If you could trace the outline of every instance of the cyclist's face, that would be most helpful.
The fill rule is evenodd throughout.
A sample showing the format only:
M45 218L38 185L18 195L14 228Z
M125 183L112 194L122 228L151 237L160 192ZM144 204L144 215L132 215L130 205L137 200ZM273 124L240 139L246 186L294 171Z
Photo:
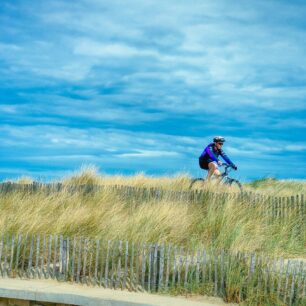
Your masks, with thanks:
M224 143L218 142L217 141L216 146L219 150L220 149L222 148L223 144Z

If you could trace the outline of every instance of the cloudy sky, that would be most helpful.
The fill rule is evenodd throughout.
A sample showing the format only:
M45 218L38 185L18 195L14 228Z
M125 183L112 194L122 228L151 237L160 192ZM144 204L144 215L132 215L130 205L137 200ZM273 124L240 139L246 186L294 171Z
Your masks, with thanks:
M141 171L151 175L170 174L186 172L196 176L201 174L198 164L198 156L214 135L221 135L228 139L223 149L238 166L237 177L246 180L268 177L305 179L306 153L306 43L306 1L225 1L96 0L61 1L57 0L0 0L0 180L28 175L43 180L58 178L86 164L94 164L104 173L134 174Z

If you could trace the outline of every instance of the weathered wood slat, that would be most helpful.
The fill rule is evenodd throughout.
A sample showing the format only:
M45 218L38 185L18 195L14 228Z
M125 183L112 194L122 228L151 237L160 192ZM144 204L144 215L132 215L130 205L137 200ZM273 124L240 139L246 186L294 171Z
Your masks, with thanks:
M271 292L273 292L274 294L275 288L275 274L277 261L274 258L273 263L273 264L271 272L271 284L270 288Z
M69 263L70 259L70 240L68 236L67 238L65 238L63 242L64 260L64 276L65 282L68 278Z
M200 250L197 250L196 266L196 268L195 283L197 287L199 286L200 276Z
M267 295L268 281L268 271L266 267L264 270L264 295Z
M3 275L6 276L8 275L8 257L9 253L8 255L10 244L10 235L8 234L6 235L5 244L4 260L3 267Z
M174 246L173 257L173 261L172 278L172 286L175 287L176 281L177 265L177 246ZM180 275L178 272L178 286L180 281L179 279Z
M186 250L185 257L185 269L184 284L184 288L187 289L188 281L188 274L189 264L189 260L188 256L189 258L188 250Z
M30 278L32 274L32 262L33 258L34 246L34 241L35 237L33 234L31 237L30 252L30 254L28 264L28 270L27 268L28 277Z
M217 296L218 294L218 256L219 255L215 254L214 259L214 295Z
M122 242L120 239L118 247L118 256L117 269L115 285L115 289L119 288L121 281L121 263L122 259L121 261L122 251Z
M153 291L156 291L157 272L157 259L158 245L154 244L156 245L153 245L153 251L154 249L153 258L153 288L152 286Z
M222 248L221 252L220 265L220 271L221 275L220 286L221 293L222 295L224 294L224 290L225 286L224 287L225 282L224 284L225 272L224 262L225 258L224 251Z
M53 237L51 234L49 237L48 247L48 251L47 266L47 278L49 278L51 274L50 269L51 260L52 250L52 243Z
M37 278L39 273L39 268L38 264L39 266L40 250L40 235L37 235L36 240L36 253L35 270L34 277Z
M286 275L285 282L284 293L283 302L286 303L287 299L288 290L289 274L291 261L289 260L288 259L286 270Z
M109 284L109 278L108 274L109 266L109 259L110 249L110 245L111 241L109 239L108 241L107 250L106 254L105 271L105 279L104 284L105 282L105 288L108 288Z
M183 270L184 262L185 262L184 257L184 251L183 247L180 247L179 256L179 261L177 265L177 280L178 286L184 286ZM187 250L186 251L187 253Z
M17 272L19 268L20 253L21 249L22 235L20 234L18 234L17 248L16 255L15 269L16 271ZM0 252L0 263L1 261L1 250ZM2 248L2 245L0 245L0 248Z
M97 238L96 243L96 247L95 264L94 281L95 284L99 283L98 282L98 270L99 256L100 246L100 242Z
M296 269L294 266L293 272L290 289L289 302L289 306L293 305L292 304L295 290L295 277Z
M54 242L53 259L53 264L52 277L53 279L56 278L57 274L57 253L58 241L58 237L56 234L54 237Z
M142 290L146 289L145 288L145 281L146 265L146 245L145 242L142 246L142 263L141 278L141 282Z
M281 274L283 274L284 264L284 260L282 257L280 260L280 267L278 279L277 292L277 298L281 297L280 296L280 292L282 284L283 275Z
M202 284L204 284L206 279L206 270L207 258L206 251L204 248L203 253L202 268Z
M169 285L169 280L170 269L171 261L170 263L171 256L170 258L171 254L171 247L172 246L168 245L167 254L166 267L167 265L166 272L165 285L165 289L167 289Z
M136 287L135 283L134 270L134 259L135 245L133 241L132 243L131 255L130 260L130 275L129 279L130 278L131 287L132 289L134 285Z
M163 284L164 274L164 246L161 246L160 248L159 265L159 272L158 287L158 291L160 291L164 288Z
M152 263L154 259L153 260L154 254L154 250L151 244L150 244L148 248L149 249L148 256L148 287L147 289L149 293L151 291L151 287L153 282L153 276L151 281L151 274L153 273L152 270L153 270L152 267Z
M128 275L128 266L129 252L129 248L128 241L126 241L125 244L125 249L124 247L125 252L124 255L125 253L124 260L124 268L123 283L122 288L125 289L126 287L126 283Z
M89 250L88 248L89 255L89 259L88 276L88 283L93 283L92 274L92 270L93 254L93 248L90 246L92 246L92 242L93 241L89 240Z
M116 253L116 249L117 241L114 241L113 244L112 256L111 263L111 278L110 287L113 288L115 287L114 278L115 280L115 267L116 265L115 261Z
M75 265L76 251L77 241L76 237L73 238L72 253L71 266L71 270L70 281L72 281L72 282L76 280L75 273Z
M81 237L79 238L78 249L77 265L77 269L76 282L79 283L80 281L81 265L82 246L82 239Z
M85 238L83 248L83 257L82 255L83 261L83 270L81 280L82 283L86 282L86 275L87 259L87 253L88 249L87 251L88 245L88 239Z
M263 270L262 262L262 258L260 255L258 258L257 274L258 272L257 281L257 295L259 295L261 291L262 287L261 289L262 277L262 268Z
M136 286L138 286L142 283L141 282L140 274L141 258L142 255L141 250L142 252L141 247L138 243L135 247L136 247L136 258L135 256L136 263L135 261L136 266L136 270L135 277L136 277L135 282Z
M303 268L304 262L302 261L301 260L297 269L296 276L297 274L297 282L296 295L298 301L302 295L301 288L303 276ZM306 278L306 275L305 276Z
M10 261L8 275L11 276L12 271L13 267L14 255L15 239L15 238L14 234L12 237L11 248Z
M45 258L47 258L46 250L47 246L46 239L46 235L43 235L43 243L41 255L40 262L39 274L38 275L40 279L43 276L45 276L44 266L45 264Z
M107 253L105 252L104 251L104 242L103 240L99 243L100 247L100 253L99 251L100 260L100 277L98 273L99 282L99 286L103 286L103 282L105 287L105 285L103 277L103 272L105 271L104 262L104 257L106 258L104 253ZM98 269L99 271L99 268Z

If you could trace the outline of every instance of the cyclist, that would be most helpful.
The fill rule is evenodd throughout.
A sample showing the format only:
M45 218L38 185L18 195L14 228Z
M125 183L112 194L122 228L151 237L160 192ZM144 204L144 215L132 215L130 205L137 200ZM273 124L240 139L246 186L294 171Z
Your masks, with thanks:
M218 166L222 165L222 162L217 157L221 156L225 162L232 166L233 169L237 170L237 166L231 161L222 149L222 147L225 141L224 137L218 136L217 136L213 138L213 142L208 145L204 150L200 157L199 158L199 162L200 168L207 170L208 170L208 172L206 180L210 180L211 176L213 175L217 176L217 177L221 175L220 170L219 172Z

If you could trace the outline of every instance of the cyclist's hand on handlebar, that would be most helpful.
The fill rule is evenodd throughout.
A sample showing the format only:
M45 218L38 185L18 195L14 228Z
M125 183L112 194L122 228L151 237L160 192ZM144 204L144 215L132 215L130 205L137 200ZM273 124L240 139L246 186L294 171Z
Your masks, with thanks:
M236 165L233 164L232 167L235 171L236 170L238 169Z
M219 166L222 166L223 165L222 161L219 161L217 162Z

